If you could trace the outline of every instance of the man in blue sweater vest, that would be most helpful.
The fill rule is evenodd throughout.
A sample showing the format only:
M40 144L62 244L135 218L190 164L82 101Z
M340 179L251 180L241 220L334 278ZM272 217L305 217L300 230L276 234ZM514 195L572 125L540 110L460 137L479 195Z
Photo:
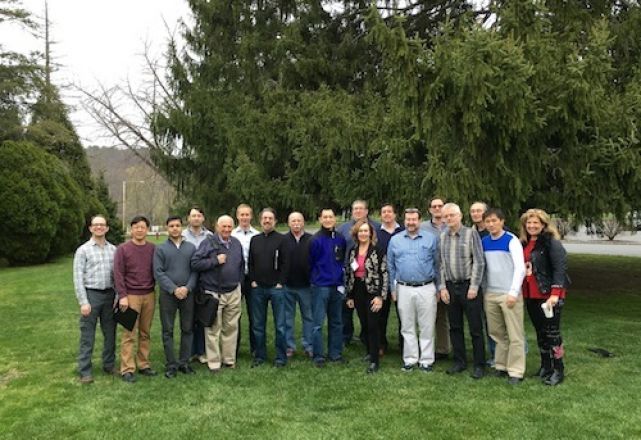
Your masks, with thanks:
M346 242L343 236L335 230L336 218L332 209L322 209L319 219L322 228L311 238L309 253L310 279L313 297L312 302L313 327L312 332L313 360L316 366L321 367L325 366L325 359L322 329L326 315L328 320L328 352L330 362L346 362L342 356L343 341L342 310L344 299L344 265L346 246Z

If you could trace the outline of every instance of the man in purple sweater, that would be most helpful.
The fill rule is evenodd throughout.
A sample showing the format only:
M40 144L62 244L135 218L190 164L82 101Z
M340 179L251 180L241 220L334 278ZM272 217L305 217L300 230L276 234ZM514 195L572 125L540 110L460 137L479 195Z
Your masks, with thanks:
M130 221L132 239L121 245L117 248L114 259L114 280L119 299L119 307L123 311L130 307L139 313L136 323L132 331L123 330L121 341L121 374L124 381L130 383L135 382L134 372L137 364L140 374L147 376L154 376L158 374L151 368L149 360L150 344L150 329L155 307L153 261L155 246L146 240L147 233L150 225L149 220L143 216L136 216ZM135 335L138 334L138 350L135 361L133 353Z

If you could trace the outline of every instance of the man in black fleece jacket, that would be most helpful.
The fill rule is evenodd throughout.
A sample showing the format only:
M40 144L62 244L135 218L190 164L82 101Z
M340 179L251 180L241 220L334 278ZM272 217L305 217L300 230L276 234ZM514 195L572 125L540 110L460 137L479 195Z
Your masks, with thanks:
M287 279L289 263L287 253L285 237L274 230L276 219L274 209L266 208L260 212L260 220L263 231L251 239L249 254L249 274L252 290L252 299L251 304L253 321L252 330L256 343L253 367L259 366L266 361L266 324L267 304L271 299L276 335L275 341L276 349L275 367L281 367L287 364L285 333L285 291L283 287Z

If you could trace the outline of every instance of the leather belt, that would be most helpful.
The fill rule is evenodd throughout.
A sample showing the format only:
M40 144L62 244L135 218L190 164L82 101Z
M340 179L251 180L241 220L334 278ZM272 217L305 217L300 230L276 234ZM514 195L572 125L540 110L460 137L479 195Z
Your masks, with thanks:
M411 282L397 281L397 284L404 286L411 287L419 287L431 284L433 282L433 278L429 280L416 282Z

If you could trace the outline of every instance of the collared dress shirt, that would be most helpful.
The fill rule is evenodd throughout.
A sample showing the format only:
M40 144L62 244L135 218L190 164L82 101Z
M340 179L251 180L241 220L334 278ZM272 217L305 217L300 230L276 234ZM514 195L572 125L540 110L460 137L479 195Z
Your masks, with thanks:
M407 231L400 232L391 238L387 253L389 278L391 291L396 291L396 282L418 283L433 280L438 287L439 283L439 248L438 237L430 232L419 229L414 237L410 236Z
M192 243L197 249L207 236L213 235L213 233L207 229L201 226L201 232L198 234L194 234L193 230L189 227L182 231L182 237L188 242Z
M243 251L243 256L245 263L245 274L248 274L249 270L248 261L249 263L249 250L250 246L251 238L259 233L256 229L250 226L249 229L246 230L239 226L233 230L231 235L239 240L241 244Z
M441 233L440 238L440 290L444 289L446 281L456 282L461 281L470 280L470 289L478 291L483 275L485 268L485 262L481 240L477 232L471 228L462 225L458 232L454 232L450 229Z
M84 305L89 304L87 297L86 289L104 290L114 287L113 266L116 247L107 241L102 247L91 238L78 248L74 256L73 267L73 278L76 297L80 305Z

